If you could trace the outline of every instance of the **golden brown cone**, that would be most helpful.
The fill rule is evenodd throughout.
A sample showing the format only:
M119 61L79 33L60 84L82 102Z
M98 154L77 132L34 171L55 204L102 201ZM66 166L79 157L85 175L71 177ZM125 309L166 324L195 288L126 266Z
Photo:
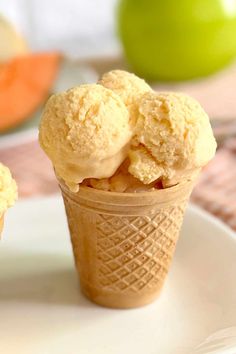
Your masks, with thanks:
M82 186L77 194L73 193L60 181L60 186L62 191L73 248L76 266L79 273L82 292L92 301L103 306L115 308L129 308L142 306L151 302L158 296L169 269L179 235L187 202L195 181L186 182L173 187L152 192L136 193L113 193Z

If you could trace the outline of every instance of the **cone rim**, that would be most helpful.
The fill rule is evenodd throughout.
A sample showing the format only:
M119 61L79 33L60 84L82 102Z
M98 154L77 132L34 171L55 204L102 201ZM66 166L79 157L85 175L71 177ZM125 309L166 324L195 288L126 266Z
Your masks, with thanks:
M87 192L92 190L94 191L95 190L97 194L104 195L116 196L123 197L128 196L126 197L136 198L138 195L139 197L146 196L156 196L156 194L166 194L166 192L175 191L179 190L183 188L183 186L192 185L192 181L188 181L186 182L180 183L170 187L160 189L152 190L148 190L144 192L116 192L100 190L92 187L84 186L80 186L80 190L81 189Z
M63 195L75 202L88 207L88 205L92 206L99 209L108 206L109 205L129 207L135 207L156 205L163 206L169 205L169 204L180 200L185 199L189 196L195 183L193 179L165 189L158 189L154 191L139 192L127 193L122 193L99 190L97 189L85 186L81 186L78 192L76 193L71 192L67 186L61 181L58 181Z
M157 197L157 195L162 196L162 195L180 191L185 187L190 187L196 182L192 180L188 180L177 184L173 186L161 189L151 190L153 191L149 190L142 192L119 192L107 191L87 186L80 185L79 187L79 191L75 193L71 191L61 179L58 180L60 186L63 191L70 194L75 196L79 194L81 195L84 194L89 195L87 194L92 194L94 195L107 197L108 196L116 198L116 197L123 198L128 198L137 199L137 197L145 197L147 196L152 197Z

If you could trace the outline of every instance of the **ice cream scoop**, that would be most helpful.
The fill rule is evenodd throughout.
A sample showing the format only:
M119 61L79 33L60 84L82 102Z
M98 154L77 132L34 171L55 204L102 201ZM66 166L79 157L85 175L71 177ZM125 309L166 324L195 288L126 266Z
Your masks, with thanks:
M131 139L132 133L129 120L129 114L127 108L118 95L112 91L100 85L94 84L89 85L82 85L52 96L49 100L43 113L40 127L39 140L42 147L51 160L55 169L57 175L64 180L68 187L74 192L78 191L79 185L85 178L104 178L112 176L127 156L129 145Z
M7 167L0 163L0 218L3 218L2 217L9 207L11 207L15 202L17 198L17 186L15 181L12 177L10 170Z
M158 189L162 188L162 185L155 182L151 183L152 184L145 185L139 180L133 176L128 172L129 161L127 158L123 163L118 169L114 175L109 178L101 179L88 179L84 180L83 185L102 190L107 191L122 193L127 193L152 191Z
M138 105L137 107L137 102L142 94L146 92L152 91L151 87L142 79L133 74L126 71L120 70L113 70L106 73L102 77L102 78L97 82L105 87L110 89L118 95L119 95L122 100L128 109L130 114L130 120L132 124L135 124L137 116L138 110L137 112Z
M143 95L138 103L139 107L139 114L137 120L135 131L135 135L132 141L129 155L130 161L129 172L145 184L149 184L160 177L166 185L176 184L185 179L189 179L214 156L216 148L216 142L213 135L208 116L198 102L194 99L184 94L179 93L165 92L161 93L155 92L148 92Z

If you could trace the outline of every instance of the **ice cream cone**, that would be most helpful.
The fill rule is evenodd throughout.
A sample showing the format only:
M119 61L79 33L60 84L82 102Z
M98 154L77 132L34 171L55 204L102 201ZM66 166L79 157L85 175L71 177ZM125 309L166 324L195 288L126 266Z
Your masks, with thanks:
M64 201L76 265L80 278L82 292L92 301L103 306L117 308L129 308L142 306L151 302L158 296L169 269L182 223L186 206L195 181L189 181L170 188L143 193L119 193L107 192L87 187L81 186L78 193L72 193L60 180L60 185Z
M4 223L4 215L3 213L0 217L0 237L1 239L1 234L3 229Z

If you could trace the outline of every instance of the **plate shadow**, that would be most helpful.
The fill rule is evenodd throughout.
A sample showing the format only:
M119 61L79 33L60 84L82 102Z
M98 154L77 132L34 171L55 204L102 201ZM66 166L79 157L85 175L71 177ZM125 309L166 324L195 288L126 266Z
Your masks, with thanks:
M0 301L13 302L27 302L55 304L74 305L86 307L96 306L85 298L82 294L79 287L79 282L77 274L72 262L71 257L63 255L47 254L39 254L19 253L15 253L11 251L4 254L4 258L0 257Z

